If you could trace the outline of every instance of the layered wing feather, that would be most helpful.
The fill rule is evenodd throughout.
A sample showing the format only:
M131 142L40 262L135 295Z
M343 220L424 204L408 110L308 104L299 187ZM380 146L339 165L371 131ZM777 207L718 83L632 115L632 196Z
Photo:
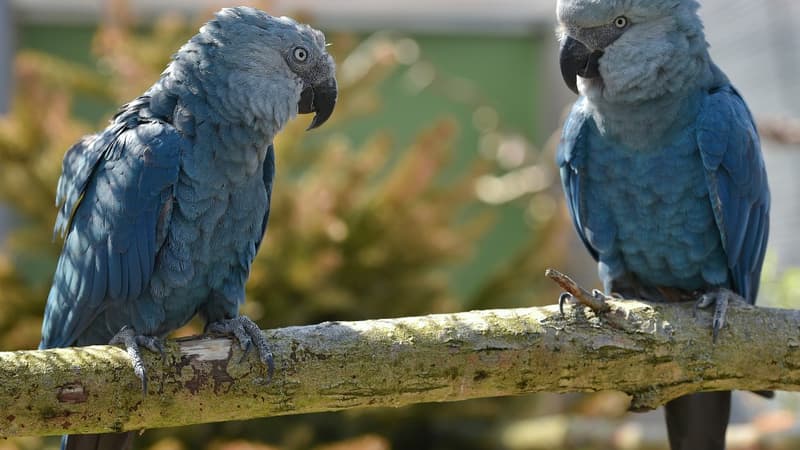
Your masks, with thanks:
M266 153L263 168L263 181L266 192L267 206L263 219L262 224L261 236L257 240L255 244L255 250L257 252L263 239L267 229L271 206L271 197L275 173L275 168L274 145L270 145Z
M575 228L584 245L595 260L599 259L598 251L590 243L584 231L583 214L581 203L581 196L582 182L581 173L586 144L586 128L588 116L583 105L585 98L581 98L576 102L566 120L557 152L556 161L559 167L563 188L566 198L566 203Z
M56 223L56 231L66 235L45 310L40 349L72 345L96 316L116 302L130 301L143 293L153 272L157 252L161 245L157 231L164 228L168 222L174 186L178 178L180 153L188 143L170 124L156 120L118 120L102 133L85 138L70 149L65 157L56 200L61 205Z
M750 302L754 303L758 292L761 267L763 263L768 235L770 198L765 167L760 148L759 140L751 113L737 91L728 85L713 91L704 102L697 124L697 140L704 166L712 206L732 277L734 290Z

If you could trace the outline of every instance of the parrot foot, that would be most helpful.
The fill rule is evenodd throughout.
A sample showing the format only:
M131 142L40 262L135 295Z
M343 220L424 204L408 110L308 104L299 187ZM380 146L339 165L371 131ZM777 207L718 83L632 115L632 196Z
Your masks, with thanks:
M160 338L151 336L141 335L137 335L133 328L125 326L110 340L109 345L120 345L124 346L133 366L134 372L141 381L142 385L142 393L144 397L147 393L148 384L147 371L139 349L143 347L164 357L164 348Z
M731 300L739 300L745 302L742 298L732 291L725 288L718 288L704 294L695 302L694 309L694 314L696 317L698 309L704 309L714 305L714 309L712 321L712 341L716 343L719 332L724 325L728 306Z
M568 276L554 269L547 268L544 275L550 278L566 291L559 296L558 302L560 314L564 316L564 306L568 301L583 305L590 308L598 315L610 310L610 306L606 302L614 298L606 295L599 290L595 289L590 293L576 283Z
M604 313L610 309L607 302L613 298L596 289L593 289L590 295L585 295L589 293L580 293L583 295L576 295L570 292L562 292L558 300L559 311L563 317L564 314L564 306L567 302L579 304L588 307L598 314Z
M245 316L241 315L231 319L225 319L207 324L206 330L211 333L222 334L233 334L244 353L242 360L246 357L254 346L258 352L260 361L267 367L268 374L267 381L271 380L274 372L274 365L273 356L266 339L260 329L252 320Z

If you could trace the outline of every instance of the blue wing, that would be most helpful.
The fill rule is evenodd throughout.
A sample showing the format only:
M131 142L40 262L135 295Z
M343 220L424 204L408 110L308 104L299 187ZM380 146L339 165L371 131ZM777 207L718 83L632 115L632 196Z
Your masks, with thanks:
M256 240L255 247L256 252L257 252L266 232L271 208L271 196L275 172L274 145L270 145L266 152L263 170L263 179L266 191L267 206L262 223L262 228L260 237Z
M583 243L595 260L599 259L598 251L590 244L584 231L583 216L581 205L581 171L587 142L586 135L587 122L589 115L585 112L584 105L585 99L581 98L576 102L566 120L559 145L557 150L556 161L559 166L563 189L565 193L567 206L574 225Z
M736 90L730 86L725 86L712 92L704 102L697 124L697 140L706 173L711 202L733 280L733 289L753 304L758 291L760 272L764 257L768 237L770 197L764 163L761 152L759 140L752 117L746 105Z
M137 298L148 284L154 268L156 253L163 242L163 230L169 219L173 188L178 176L180 154L187 141L170 125L156 120L124 122L124 116L102 133L85 138L70 149L65 157L57 194L57 203L61 203L55 231L67 234L46 305L40 348L71 346L103 309L114 303Z

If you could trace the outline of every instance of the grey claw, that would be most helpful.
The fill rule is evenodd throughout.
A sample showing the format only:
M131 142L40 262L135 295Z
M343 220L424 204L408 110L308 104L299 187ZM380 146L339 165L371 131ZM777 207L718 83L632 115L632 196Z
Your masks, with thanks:
M243 352L242 361L246 358L253 346L257 349L260 361L267 366L268 374L268 383L272 379L274 372L274 364L273 357L266 339L258 326L246 316L239 316L232 319L221 320L208 325L207 330L211 332L225 334L233 334L240 346Z
M708 307L716 302L717 292L713 291L714 292L705 293L695 302L693 310L693 317L697 317L697 311L700 309L704 309Z
M715 303L717 299L720 294L718 291L713 291L715 292L703 294L700 298L695 305L696 308L706 308Z
M108 345L119 345L124 346L132 364L135 375L141 380L142 388L142 395L146 396L148 389L148 381L147 372L140 350L140 346L144 347L151 351L159 353L164 357L164 347L158 338L150 336L141 335L137 335L133 328L124 325L117 334L113 336Z
M697 309L706 308L714 304L712 323L712 342L716 343L720 331L725 324L725 320L729 302L732 296L736 294L729 290L724 288L719 288L704 294L694 303L693 313L696 318Z
M716 344L717 337L719 332L725 323L726 315L729 302L729 298L726 294L717 298L712 324L712 341Z
M558 303L559 309L561 316L564 316L564 304L573 299L573 295L568 292L562 292L559 297Z
M163 360L165 356L165 349L161 339L155 337L149 336L139 335L135 337L136 342L139 346L144 347L154 353L159 353Z

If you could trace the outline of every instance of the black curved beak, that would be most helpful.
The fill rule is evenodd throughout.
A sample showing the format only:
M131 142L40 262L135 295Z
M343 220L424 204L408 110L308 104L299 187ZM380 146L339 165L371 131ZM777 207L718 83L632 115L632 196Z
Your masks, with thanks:
M603 51L599 50L592 51L579 41L568 36L563 41L560 48L560 65L562 76L568 88L580 96L577 86L577 75L586 78L596 78L600 76L599 69L599 60L603 55Z
M306 130L314 129L320 126L327 121L332 114L336 103L338 92L336 81L333 79L323 84L305 87L301 93L300 99L298 103L298 112L302 114L315 113L313 120Z

